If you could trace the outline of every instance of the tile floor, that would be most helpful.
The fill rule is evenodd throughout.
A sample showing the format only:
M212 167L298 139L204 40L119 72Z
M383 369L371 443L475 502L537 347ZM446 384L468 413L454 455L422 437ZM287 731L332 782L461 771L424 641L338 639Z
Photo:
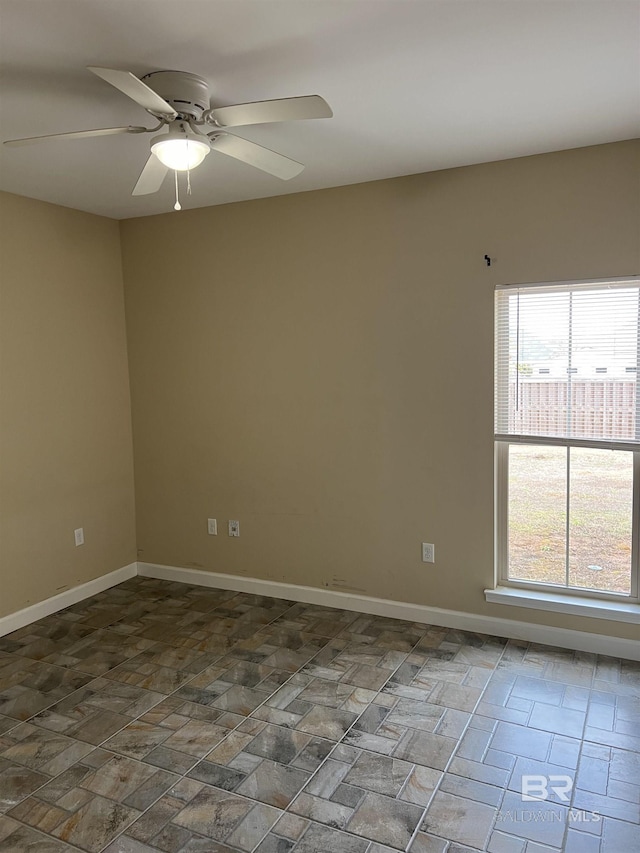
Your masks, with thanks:
M456 853L479 850L494 853L633 853L640 850L640 663L257 596L201 588L139 577L0 639L0 852L177 853ZM547 800L522 801L522 775L551 777Z

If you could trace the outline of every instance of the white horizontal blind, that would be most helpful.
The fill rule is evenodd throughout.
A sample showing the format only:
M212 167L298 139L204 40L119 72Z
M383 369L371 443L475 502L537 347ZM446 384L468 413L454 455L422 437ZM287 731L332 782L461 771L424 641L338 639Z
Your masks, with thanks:
M640 368L640 279L630 279L498 287L496 291L495 426L496 438L511 441L542 438L548 443L584 443L640 450L640 400L637 390L637 379Z

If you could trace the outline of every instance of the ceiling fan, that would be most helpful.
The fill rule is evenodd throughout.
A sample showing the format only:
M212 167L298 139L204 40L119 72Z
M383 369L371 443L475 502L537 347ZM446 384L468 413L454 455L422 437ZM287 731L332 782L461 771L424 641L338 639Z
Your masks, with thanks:
M243 138L227 133L224 129L253 124L332 117L332 110L322 97L313 95L211 108L208 85L204 79L192 73L173 71L158 71L147 74L140 79L128 71L88 66L89 70L131 98L160 121L155 127L127 126L61 133L6 141L4 145L17 146L52 140L134 133L159 133L151 139L151 153L132 192L134 196L155 193L160 189L169 170L176 170L176 195L178 171L189 171L197 167L212 150L234 158L284 180L292 179L304 169L303 165L278 153ZM176 210L180 208L176 197Z

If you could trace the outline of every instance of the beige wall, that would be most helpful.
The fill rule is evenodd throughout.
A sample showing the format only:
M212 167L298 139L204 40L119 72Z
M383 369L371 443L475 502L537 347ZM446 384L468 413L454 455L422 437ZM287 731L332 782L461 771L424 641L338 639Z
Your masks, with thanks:
M0 200L0 617L135 561L136 557L130 408L118 222L3 193ZM73 530L83 526L86 544L75 548Z
M640 272L639 144L628 142L316 192L121 222L135 447L138 538L141 560L271 579L632 638L638 627L485 604L483 589L493 583L493 456L492 433L493 290L496 283L622 275ZM0 616L134 561L135 543L129 397L118 223L3 193L1 242L0 369ZM420 542L435 541L437 562L431 567L420 561ZM227 518L239 518L242 537L230 540L225 527ZM74 547L73 528L84 526L87 544ZM218 537L205 533L208 515L219 521ZM497 259L490 269L483 262L485 252Z
M640 272L639 243L638 142L627 142L322 191L124 221L121 226L133 407L138 546L141 560L296 583L627 637L637 636L637 627L485 604L483 590L493 583L493 289L497 283L624 275ZM435 542L436 566L421 563L420 542ZM240 519L241 538L228 538L225 525L228 518ZM218 518L219 536L207 536L206 517ZM485 252L498 260L486 268Z

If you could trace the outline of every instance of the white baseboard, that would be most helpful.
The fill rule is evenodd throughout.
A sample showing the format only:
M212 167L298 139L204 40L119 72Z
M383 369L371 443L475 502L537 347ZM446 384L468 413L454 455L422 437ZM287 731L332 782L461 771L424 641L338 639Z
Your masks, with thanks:
M341 609L471 631L640 661L640 642L616 637L475 614L342 592L333 590L178 567L139 562L129 565L16 612L0 618L0 637L92 596L137 575L207 587L252 593Z
M205 571L138 562L138 575L207 587L252 593L370 614L413 621L539 643L564 648L636 660L640 660L640 642L616 637L488 616L340 592L333 590Z
M3 636L99 593L137 575L137 565L135 562L63 592L16 612L0 618L0 636Z

